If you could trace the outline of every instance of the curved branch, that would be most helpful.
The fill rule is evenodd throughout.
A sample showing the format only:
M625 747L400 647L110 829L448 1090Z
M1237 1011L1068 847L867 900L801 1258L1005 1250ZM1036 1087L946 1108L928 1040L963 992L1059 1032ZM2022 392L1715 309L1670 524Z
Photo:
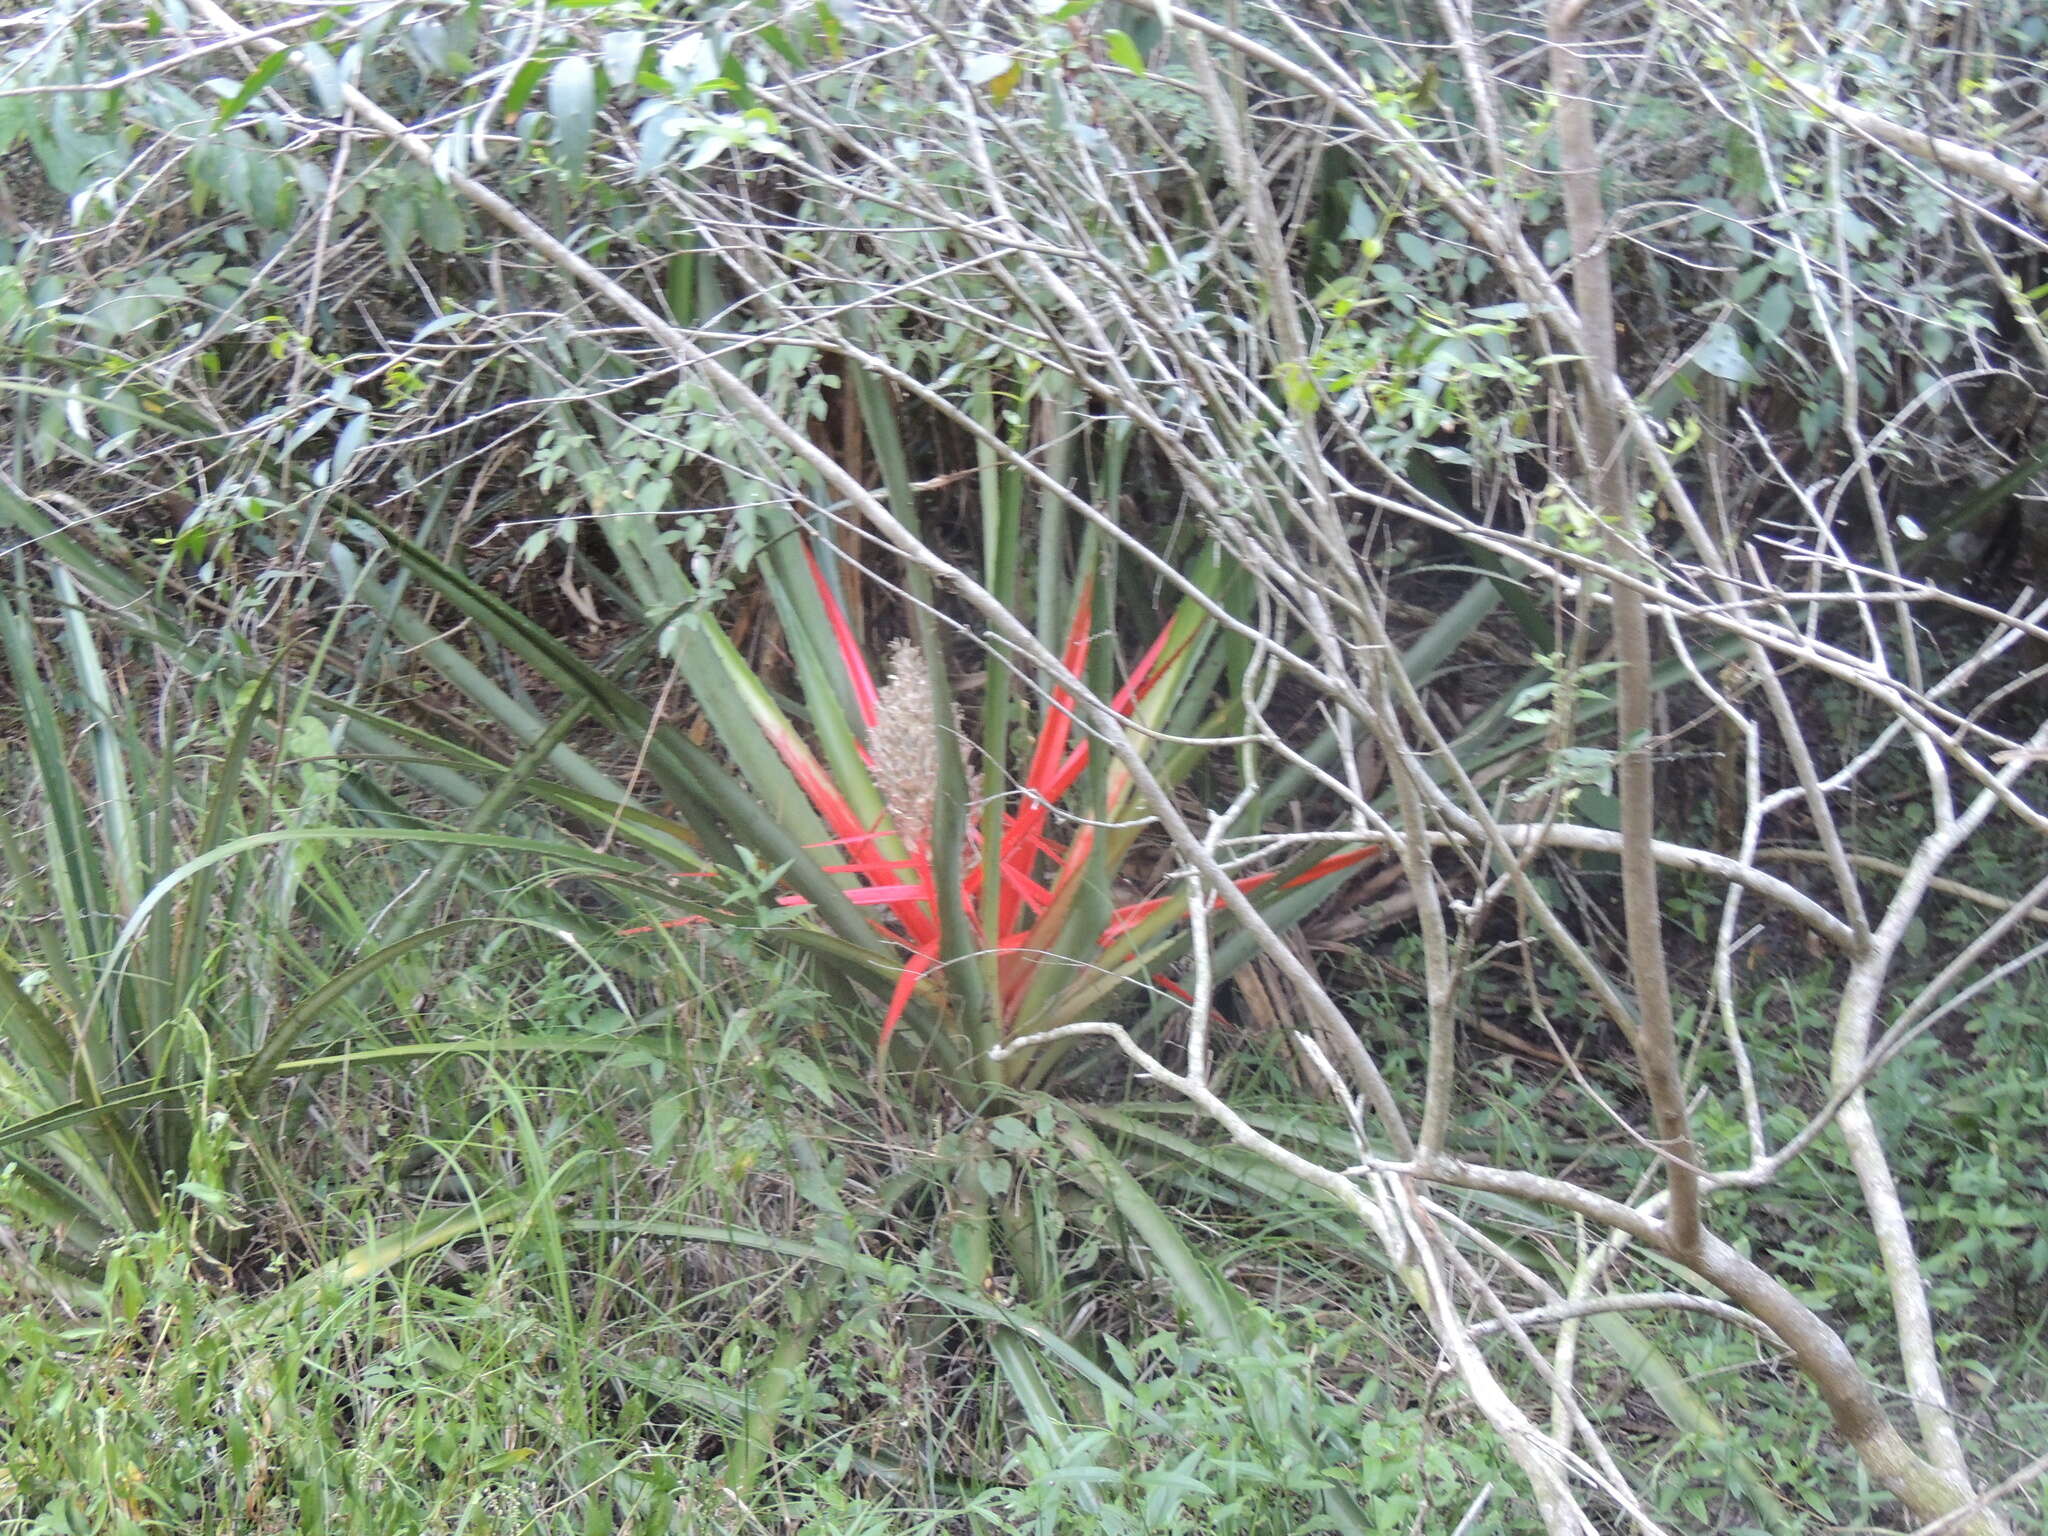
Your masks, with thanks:
M1853 953L1857 946L1854 930L1832 912L1788 882L1728 856L1674 842L1655 840L1651 847L1658 864L1723 880L1787 909L1845 953ZM1608 854L1618 854L1625 840L1621 833L1574 824L1498 823L1496 829L1508 844L1520 848L1535 846ZM1476 829L1469 831L1431 833L1430 841L1448 846L1461 846L1480 839Z

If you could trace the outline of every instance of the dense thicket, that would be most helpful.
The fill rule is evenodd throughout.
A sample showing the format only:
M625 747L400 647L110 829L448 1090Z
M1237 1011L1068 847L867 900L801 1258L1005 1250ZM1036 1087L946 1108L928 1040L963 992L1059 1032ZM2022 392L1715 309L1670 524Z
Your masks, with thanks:
M0 20L0 641L5 643L0 1032L10 1529L1275 1531L2039 1528L2048 1053L2041 955L2048 342L2048 20L2026 4L1114 5L340 4L79 1Z

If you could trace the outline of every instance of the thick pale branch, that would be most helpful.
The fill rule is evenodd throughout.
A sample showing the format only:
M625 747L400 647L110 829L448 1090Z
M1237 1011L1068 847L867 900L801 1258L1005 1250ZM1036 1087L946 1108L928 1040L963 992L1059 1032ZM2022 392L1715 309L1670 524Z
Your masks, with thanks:
M1791 912L1838 949L1852 953L1857 945L1852 927L1793 885L1732 857L1661 839L1652 839L1651 847L1658 864L1734 884ZM1532 846L1612 855L1621 852L1625 834L1569 823L1497 823L1490 829L1511 847L1524 848ZM1431 832L1430 841L1445 845L1469 845L1483 840L1477 829L1469 832Z
M1613 595L1614 647L1618 665L1616 709L1624 927L1639 1024L1634 1043L1666 1161L1671 1193L1670 1232L1674 1247L1689 1252L1701 1239L1698 1164L1679 1074L1674 1014L1662 937L1663 920L1655 851L1655 776L1650 747L1652 682L1655 658L1644 595L1633 585L1618 587ZM1583 0L1561 0L1551 12L1549 55L1557 118L1565 212L1573 249L1573 290L1582 326L1584 385L1580 395L1586 464L1595 510L1617 567L1630 565L1640 517L1635 505L1624 438L1609 385L1618 375L1605 208L1587 75L1578 53L1577 24Z

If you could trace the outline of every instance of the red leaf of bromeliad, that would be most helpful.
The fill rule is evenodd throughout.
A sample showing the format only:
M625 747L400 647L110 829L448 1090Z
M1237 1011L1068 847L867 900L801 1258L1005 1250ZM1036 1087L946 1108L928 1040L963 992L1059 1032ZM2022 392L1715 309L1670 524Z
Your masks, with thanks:
M916 984L936 963L936 947L924 947L917 950L907 961L898 977L878 1040L877 1053L879 1059L885 1052L894 1029L906 1010Z
M854 905L893 905L900 902L927 902L933 899L932 887L927 883L878 885L857 888L843 892L846 899Z
M1023 781L1028 790L1040 787L1064 754L1073 722L1071 713L1072 696L1064 686L1056 684L1052 691L1046 720ZM1088 627L1092 612L1092 581L1084 586L1061 658L1064 669L1071 675L1080 676L1085 665L1088 642Z
M1355 866L1377 856L1380 851L1376 844L1330 856L1318 861L1300 874L1284 883L1281 889L1292 889L1309 884L1337 871ZM1240 890L1249 892L1277 878L1278 870L1247 877L1236 882Z
M872 729L877 722L879 702L878 692L858 642L834 590L824 574L810 544L805 542L804 553L829 621L865 728Z
M1177 899L1173 897L1163 897L1131 903L1114 909L1110 922L1104 933L1105 942L1122 937L1160 909Z
M1021 898L1024 905L1041 912L1050 906L1053 900L1052 892L1043 885L1032 879L1021 868L1006 862L999 867L999 876L1006 890Z
M636 936L662 930L682 927L711 921L710 917L703 915L687 915L650 925L644 925L619 930L619 936Z
M1375 845L1326 857L1283 884L1281 889L1292 889L1312 883L1328 875L1364 862L1378 854L1379 848ZM1116 908L1104 936L1106 941L1118 938L1129 932L1163 907L1179 898L1163 897L1135 902ZM1235 882L1241 891L1249 893L1277 879L1277 870L1246 877ZM1221 896L1213 899L1212 906L1219 907L1223 904Z
M1065 790L1051 786L1073 730L1072 694L1061 684L1051 690L1045 721L1023 778L1024 802L1017 811L1005 818L996 859L1000 886L998 928L1008 934L1022 918L1021 906L1030 905L1041 913L1052 899L1028 877L1038 857L1043 856L1059 867L1065 853L1041 835L1052 805ZM1085 666L1092 615L1092 578L1083 586L1062 652L1062 665L1069 675L1079 676ZM1085 744L1079 754L1085 763Z
M1190 641L1186 641L1170 655L1165 652L1171 629L1161 632L1143 654L1133 672L1111 701L1111 708L1119 716L1127 714L1133 705L1148 695L1163 677L1168 668ZM1046 800L1056 802L1072 787L1086 767L1090 742L1085 740L1066 757L1049 777L1033 783Z
M763 732L826 824L835 842L844 845L866 839L872 835L829 773L802 742L785 728L764 726Z
M931 887L923 884L901 884L886 886L858 887L840 893L850 904L858 906L890 905L908 901L925 902L932 898ZM812 905L810 899L798 894L784 894L776 898L776 905L788 908L808 907Z
M1124 713L1136 702L1150 693L1169 667L1192 642L1194 636L1189 636L1170 655L1166 654L1166 647L1172 633L1171 626L1161 632L1142 655L1123 686L1112 699L1112 708L1119 714Z

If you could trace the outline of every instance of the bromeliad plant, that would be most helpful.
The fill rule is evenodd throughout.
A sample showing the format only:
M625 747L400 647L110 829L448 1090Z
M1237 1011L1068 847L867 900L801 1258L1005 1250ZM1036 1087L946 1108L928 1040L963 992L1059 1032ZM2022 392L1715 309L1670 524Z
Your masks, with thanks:
M1128 875L1146 825L1128 770L1080 727L1071 690L1055 680L1043 688L1036 716L1021 707L1015 674L991 664L979 750L972 750L942 669L917 638L896 641L879 683L833 580L809 545L802 548L803 584L771 582L789 636L815 750L724 633L701 629L686 672L724 734L741 720L772 752L824 833L804 845L850 904L864 911L894 958L880 973L889 994L877 1041L881 1052L920 998L981 1056L990 1045L1098 1014L1118 989L1149 983L1179 993L1163 970L1184 947L1189 892L1182 881L1133 901ZM1226 660L1211 613L1192 597L1185 599L1110 695L1129 744L1170 787L1183 781L1201 760L1202 749L1160 744L1228 726L1235 707L1214 702ZM1301 912L1374 852L1358 848L1241 879L1240 889ZM1101 676L1109 643L1095 628L1095 581L1082 580L1065 627L1062 662L1071 677ZM1222 563L1208 561L1198 579L1211 596L1222 584ZM809 906L807 896L787 894L782 906Z

